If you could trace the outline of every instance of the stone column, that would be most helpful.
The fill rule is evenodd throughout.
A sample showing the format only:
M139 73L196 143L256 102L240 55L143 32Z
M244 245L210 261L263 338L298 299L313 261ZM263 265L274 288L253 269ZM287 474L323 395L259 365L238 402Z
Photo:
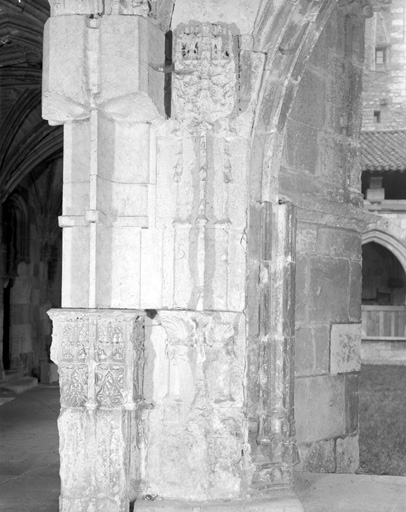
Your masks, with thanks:
M238 39L228 26L208 23L181 24L173 36L172 119L163 120L164 72L164 40L157 24L147 17L150 2L52 1L52 17L46 25L44 70L44 117L55 123L65 123L63 215L63 309L52 313L54 321L54 358L60 365L62 387L61 442L62 512L127 511L131 499L137 498L134 510L269 510L269 499L282 490L290 490L294 451L290 365L292 342L285 318L292 286L284 287L292 243L285 244L289 215L280 213L266 229L281 231L266 256L269 261L276 253L267 288L275 278L275 303L262 313L275 319L266 325L267 353L253 372L247 372L247 321L252 307L246 300L249 165L255 100L250 97L260 82L261 61L253 78L240 62ZM265 374L264 396L253 412L258 429L254 438L250 434L248 388L258 382L259 372ZM283 504L285 510L300 510L291 494ZM127 356L117 359L115 345L119 342ZM145 343L139 327L144 311ZM237 82L242 74L247 79L243 86ZM257 339L254 350L262 350Z
M137 440L138 426L143 389L144 312L111 310L71 309L66 308L49 311L53 324L52 360L57 363L60 377L61 411L58 422L60 438L61 476L60 510L64 512L106 511L117 512L128 511L130 501L136 497L139 486L139 476Z
M50 312L54 324L52 358L58 364L61 382L61 413L59 421L61 464L61 487L60 510L64 512L128 511L130 502L138 495L140 482L137 440L137 422L142 410L142 359L144 339L143 320L145 313L137 310L148 306L143 290L149 288L153 271L148 253L141 254L141 240L148 244L154 214L155 164L153 121L161 118L163 113L164 74L154 70L164 63L164 35L147 17L149 5L145 2L53 0L51 4L51 17L45 26L43 92L43 117L53 124L64 124L64 158L63 213L59 220L63 233L62 309Z

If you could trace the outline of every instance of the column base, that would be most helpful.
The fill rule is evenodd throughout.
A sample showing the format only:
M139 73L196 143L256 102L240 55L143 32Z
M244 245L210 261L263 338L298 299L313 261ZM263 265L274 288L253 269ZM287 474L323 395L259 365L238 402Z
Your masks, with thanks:
M261 500L234 502L197 503L192 502L188 503L176 501L163 501L159 502L147 501L136 501L134 505L134 512L304 512L304 509L298 497L292 492L277 497Z

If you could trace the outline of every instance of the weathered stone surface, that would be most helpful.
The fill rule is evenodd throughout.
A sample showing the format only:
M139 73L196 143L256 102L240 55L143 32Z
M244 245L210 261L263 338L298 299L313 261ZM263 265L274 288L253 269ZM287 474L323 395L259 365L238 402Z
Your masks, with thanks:
M337 324L332 326L331 333L331 352L330 356L331 362L331 373L334 374L355 371L359 371L361 362L360 354L361 350L361 324Z
M244 460L249 460L249 453L241 459L241 454L245 449L243 431L243 390L242 386L245 330L245 319L243 315L230 313L207 314L187 312L161 311L159 317L162 327L157 324L149 326L150 340L146 350L147 372L153 371L147 389L154 405L148 416L148 431L146 435L148 479L145 483L145 493L182 499L182 492L195 500L239 498L244 479L243 470ZM159 348L166 345L165 353Z
M226 118L232 114L236 104L236 75L235 44L231 30L223 26L206 23L202 24L191 24L175 31L174 52L174 60L175 66L178 71L174 78L174 93L173 100L174 114L182 124L186 124L192 127L211 125L220 120ZM222 80L213 80L212 77L222 75Z
M313 334L310 328L302 327L296 330L295 365L295 369L296 375L309 375L313 373L315 355L314 352L314 348L312 336Z
M298 222L297 231L297 250L298 254L312 254L316 252L317 242L317 226L307 223Z
M316 326L312 327L299 327L296 332L295 359L295 370L297 376L321 374L329 372L330 353L329 352L329 328L326 326Z
M61 413L59 421L61 464L61 512L77 510L89 511L94 502L101 509L123 512L127 509L129 498L137 489L131 489L129 484L139 480L140 457L130 448L136 439L139 414L137 407L143 396L143 367L144 345L143 312L104 310L66 310L53 310L49 313L54 323L52 357L59 367L61 395Z
M336 442L336 473L355 473L359 466L359 454L358 435L344 438L338 438Z
M343 258L347 258L345 259L360 261L361 255L361 238L358 233L336 229L320 227L317 232L317 252L321 254L328 255L332 257Z
M324 325L325 326L313 326L313 336L315 348L315 374L319 374L328 373L329 369L330 360L329 347L330 335L328 326Z
M309 317L311 321L329 320L333 322L348 322L349 282L349 266L348 261L341 259L336 259L324 257L310 259L310 281L311 285L309 301Z
M301 458L300 471L321 472L332 473L336 471L335 450L335 439L331 439L326 441L321 441L311 444L299 444L300 456Z
M71 120L78 120L90 118L90 109L96 105L109 117L114 119L147 122L159 117L164 112L163 83L163 74L158 72L157 68L162 65L164 59L163 46L163 35L158 28L142 17L110 16L88 20L83 16L58 16L47 20L44 45L45 69L43 83L43 117L54 124L61 124ZM70 40L70 51L67 59L66 51L66 40ZM121 35L118 39L115 34L118 30ZM139 46L140 39L144 41L144 45Z
M297 324L305 324L308 319L309 295L309 261L307 257L299 256L298 255L296 263L296 308L295 315Z
M291 115L292 118L306 124L308 126L319 129L323 129L325 122L325 108L326 104L325 99L325 73L323 68L321 73L315 72L309 67L308 67L303 76ZM315 107L311 109L308 108L309 104L311 104Z
M287 138L285 149L285 160L288 167L292 167L298 171L303 171L312 174L316 174L318 156L317 141L317 130L313 128L309 127L304 131L302 125L291 120L288 125Z
M350 374L345 376L345 398L346 420L346 431L348 434L352 434L358 429L359 421L359 375L355 374Z
M349 310L349 321L354 322L360 322L361 318L362 287L362 268L361 264L353 261L350 265L350 287Z
M67 510L125 510L124 498L158 495L166 501L146 504L138 498L139 509L171 509L173 499L188 507L187 500L203 501L202 510L223 500L231 500L230 509L237 510L242 500L291 486L296 455L293 384L295 338L295 284L298 291L297 325L300 329L303 370L310 378L297 379L298 436L303 443L326 443L325 455L314 452L313 463L330 468L329 447L333 439L346 433L344 377L326 375L329 363L329 324L349 322L350 260L356 260L349 241L341 246L331 238L336 226L359 221L358 213L348 209L348 140L351 126L357 124L356 99L349 96L350 82L359 87L357 70L349 64L360 43L354 30L345 55L337 57L339 36L330 42L331 57L338 59L325 78L315 58L305 74L305 66L330 9L319 12L320 4L284 3L271 10L270 5L240 4L245 8L235 10L235 2L181 2L176 3L173 20L174 48L165 57L163 34L146 17L146 2L106 3L102 17L58 16L57 28L73 37L69 19L81 20L78 45L67 68L75 72L77 83L64 85L60 63L64 36L59 37L52 19L49 29L57 47L47 49L50 77L45 82L45 113L52 122L68 122L66 144L66 210L60 222L64 229L64 305L81 306L89 319L89 336L70 329L58 333L65 340L52 350L61 367L62 403L67 417L76 414L72 430L61 420L62 429L67 436L62 505ZM300 103L328 93L329 85L345 71L340 99L349 114L341 132L332 134L330 111L322 104L314 119ZM146 347L125 336L101 307L125 309L149 308ZM310 238L303 231L299 244L299 274L296 280L296 207L300 207ZM162 119L164 83L172 82L172 106L166 97L166 115L173 106L172 119ZM97 457L75 458L75 452L101 445ZM259 43L267 45L255 56L240 58L239 50L249 53ZM84 441L93 433L106 437L84 448ZM247 35L253 29L253 11L256 15L255 38ZM255 61L254 77L244 67ZM97 329L109 317L112 328ZM348 412L349 429L354 427L353 412ZM92 464L100 460L101 467L93 472ZM84 464L75 476L74 464ZM258 509L248 501L245 510ZM341 38L348 36L341 22ZM246 298L247 274L250 298ZM71 86L76 99L68 95Z
M295 409L297 432L297 438L299 443L331 438L345 434L345 397L344 378L340 376L333 377L329 376L320 376L316 377L296 378L295 383Z
M192 0L192 2L185 0L181 0L175 4L172 22L174 28L187 20L191 19L191 13L193 13L192 19L201 22L216 22L220 21L226 25L234 25L239 28L241 34L251 34L256 18L260 2L259 0L254 0L248 4L245 0L238 0L237 4L232 0L226 0L220 4L214 0L203 3L198 0Z

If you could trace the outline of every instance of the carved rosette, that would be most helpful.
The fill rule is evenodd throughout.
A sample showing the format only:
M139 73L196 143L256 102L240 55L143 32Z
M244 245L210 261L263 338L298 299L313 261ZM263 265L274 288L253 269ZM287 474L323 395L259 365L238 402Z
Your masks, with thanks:
M144 313L135 311L93 310L50 310L49 315L53 321L53 342L50 355L59 368L61 392L61 403L63 407L80 407L113 409L122 407L130 409L134 408L136 402L142 398L144 343Z
M224 119L231 115L236 105L237 68L235 43L231 31L224 26L205 23L203 24L193 24L181 27L175 34L174 55L175 72L173 86L173 100L177 118L189 126L196 127L208 128L220 119Z

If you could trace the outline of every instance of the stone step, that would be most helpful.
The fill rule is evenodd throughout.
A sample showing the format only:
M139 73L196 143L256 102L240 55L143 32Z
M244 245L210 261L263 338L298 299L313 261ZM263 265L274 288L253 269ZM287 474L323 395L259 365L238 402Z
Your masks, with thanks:
M23 375L21 371L19 370L5 370L5 380L7 383L14 380L17 380L23 377Z
M38 379L34 377L25 376L17 379L2 383L0 386L0 391L5 392L16 393L21 393L29 389L38 385Z

